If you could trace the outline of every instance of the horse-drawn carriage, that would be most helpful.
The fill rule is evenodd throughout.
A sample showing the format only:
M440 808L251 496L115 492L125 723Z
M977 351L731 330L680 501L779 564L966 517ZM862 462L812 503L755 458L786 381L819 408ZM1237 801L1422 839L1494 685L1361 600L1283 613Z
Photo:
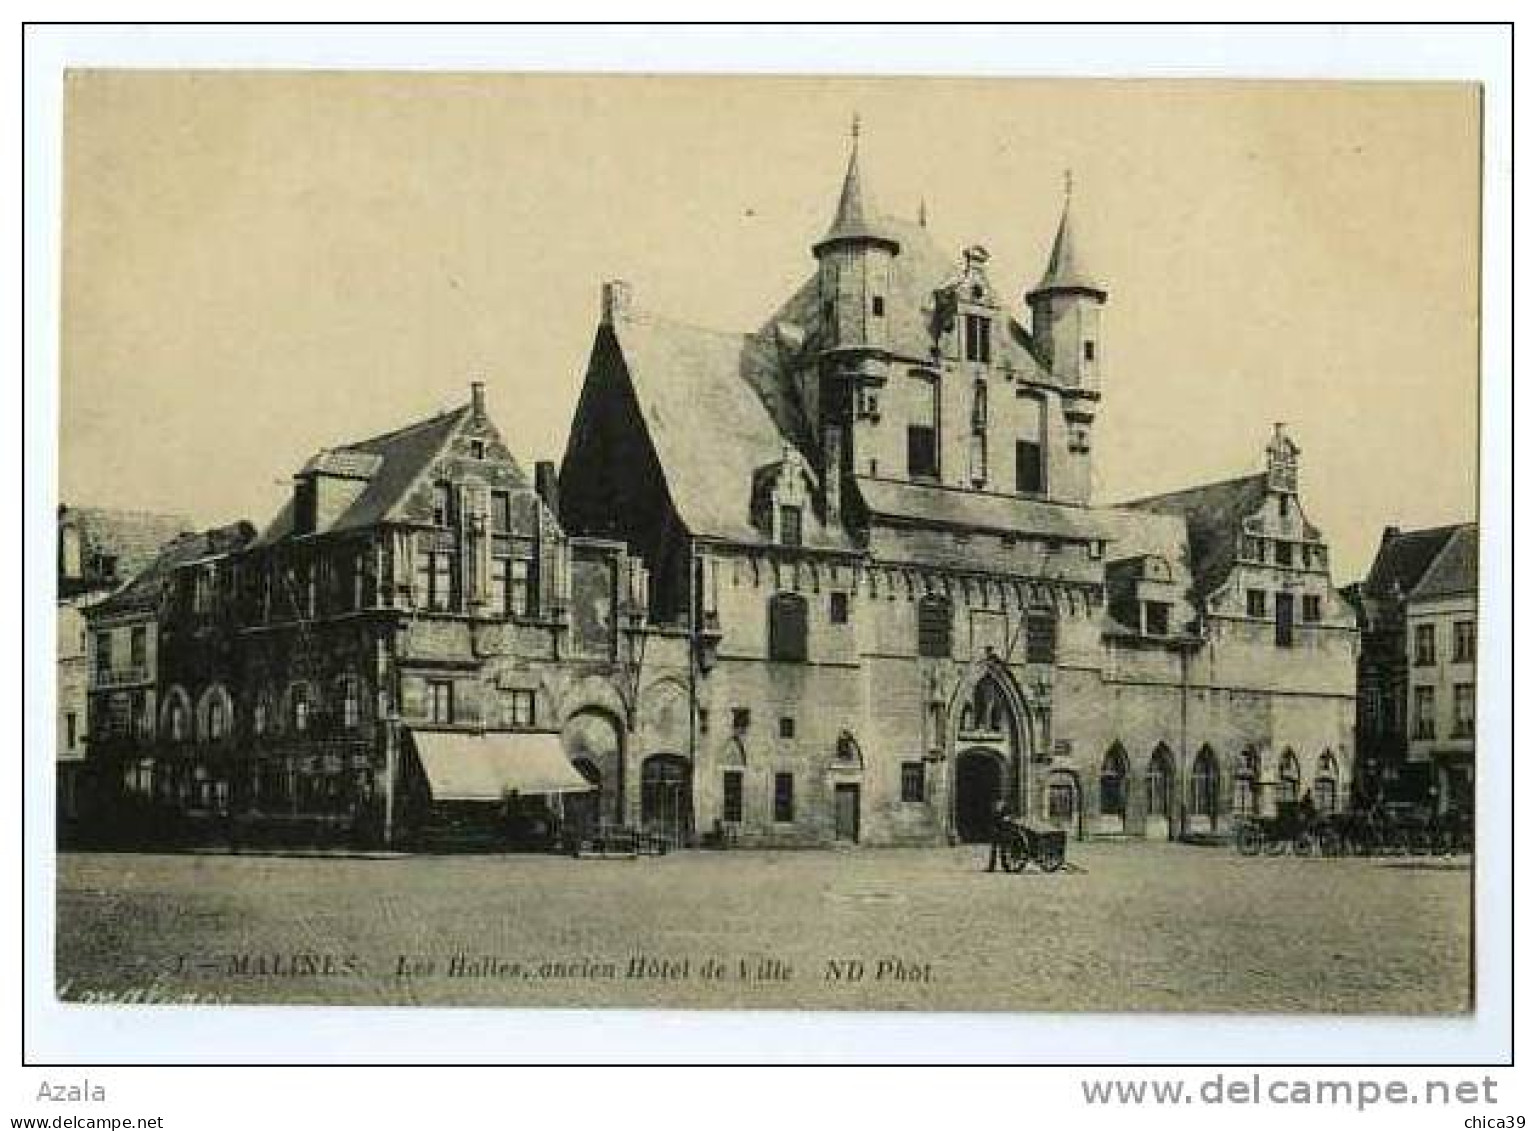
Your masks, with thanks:
M1059 829L1037 829L1015 818L1005 818L999 833L999 858L1003 870L1008 873L1020 873L1033 861L1044 872L1055 872L1062 868L1066 859L1066 831Z
M1239 820L1234 841L1242 854L1348 856L1446 855L1471 851L1473 839L1471 815L1454 809L1440 814L1427 807L1409 803L1386 803L1320 815L1295 802L1281 802L1273 816L1246 815Z

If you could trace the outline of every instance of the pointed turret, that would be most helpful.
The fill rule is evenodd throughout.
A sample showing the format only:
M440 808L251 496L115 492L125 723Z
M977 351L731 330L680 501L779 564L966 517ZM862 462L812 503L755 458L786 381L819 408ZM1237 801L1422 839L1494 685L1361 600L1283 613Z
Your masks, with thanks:
M872 210L867 209L859 162L859 125L856 117L852 129L852 141L847 168L835 216L827 234L813 246L813 252L819 258L829 249L840 246L880 245L895 253L899 248L899 241L877 221Z
M1051 292L1084 292L1098 296L1101 301L1107 296L1107 291L1084 266L1077 250L1071 215L1071 196L1069 187L1047 267L1042 279L1026 298L1033 304L1035 296Z
M1100 314L1109 292L1084 266L1076 244L1071 212L1072 182L1070 171L1065 175L1065 198L1049 260L1041 282L1025 296L1033 315L1033 336L1054 377L1069 388L1093 395L1098 391L1101 365L1099 331Z

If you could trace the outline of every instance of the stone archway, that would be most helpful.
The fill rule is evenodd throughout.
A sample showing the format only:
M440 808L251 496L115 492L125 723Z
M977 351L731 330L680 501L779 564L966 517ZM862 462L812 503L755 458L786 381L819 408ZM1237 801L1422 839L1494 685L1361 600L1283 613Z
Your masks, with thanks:
M1000 798L1007 812L1015 815L1029 812L1028 758L1030 738L1029 721L1023 698L1006 667L989 661L969 684L958 689L949 709L952 727L948 749L953 753L947 810L952 836L960 842L991 837L992 805ZM978 759L984 754L992 759L992 769ZM995 768L996 782L991 779Z
M580 771L583 762L597 773L594 782L599 788L593 795L568 795L564 800L569 820L569 808L573 801L579 811L585 803L591 809L581 817L596 823L626 824L624 809L624 786L625 766L623 728L609 712L599 708L585 707L570 716L562 729L562 741L568 757ZM584 802L575 799L584 796L593 800Z
M993 836L994 806L1004 796L1007 777L1007 768L1002 757L993 749L986 747L974 747L961 752L956 759L954 813L956 837L961 843L986 843Z

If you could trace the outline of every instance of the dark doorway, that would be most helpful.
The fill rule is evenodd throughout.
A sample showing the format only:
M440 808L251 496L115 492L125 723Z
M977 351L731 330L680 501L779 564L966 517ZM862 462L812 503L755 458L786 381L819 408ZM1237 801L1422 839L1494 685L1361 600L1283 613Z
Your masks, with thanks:
M955 771L955 827L959 841L966 843L985 843L991 839L993 819L992 814L994 803L1003 797L1004 776L1002 763L995 753L984 750L970 750L959 755Z
M859 837L860 815L860 787L856 784L836 784L834 792L834 802L835 837L839 841L857 843Z
M659 833L678 845L691 843L693 829L693 815L691 767L687 759L671 754L657 754L646 758L641 769L641 824L647 831Z
M600 770L592 760L582 757L573 760L573 766L595 789L585 793L569 793L562 796L563 824L570 835L580 838L589 836L596 831L600 818L600 803L602 783Z

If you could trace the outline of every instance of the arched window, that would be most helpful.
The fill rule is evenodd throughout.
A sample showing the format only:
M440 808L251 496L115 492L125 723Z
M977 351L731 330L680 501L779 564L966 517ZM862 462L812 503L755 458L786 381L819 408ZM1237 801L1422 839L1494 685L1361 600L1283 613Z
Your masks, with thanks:
M1299 801L1301 776L1299 764L1294 752L1287 749L1282 756L1279 767L1279 774L1277 800L1281 803L1293 803Z
M804 597L795 593L778 593L769 600L769 659L779 661L804 662L808 656L808 620L807 603Z
M288 729L291 734L305 734L308 730L313 709L308 684L296 683L291 688L289 694L289 706L287 720Z
M1171 808L1169 794L1173 777L1171 759L1165 746L1159 746L1154 752L1147 766L1145 777L1145 784L1147 804L1147 814L1149 818L1168 818Z
M173 686L167 694L162 714L164 732L170 741L179 743L191 739L193 723L191 701L181 686Z
M1252 749L1242 751L1233 776L1233 812L1238 815L1250 815L1255 811L1256 789L1259 768L1257 755Z
M1317 811L1324 814L1336 812L1338 808L1338 775L1337 764L1331 752L1325 751L1319 758L1314 779L1313 796Z
M251 708L252 730L255 735L261 736L266 733L270 721L269 717L270 707L266 692L259 692L255 698Z
M1123 749L1117 744L1106 754L1101 767L1099 782L1099 807L1101 816L1124 819L1126 812L1126 795L1127 761Z
M952 610L949 598L938 594L928 594L919 599L917 611L918 633L918 654L923 657L949 658L952 654Z
M1215 819L1217 812L1217 794L1219 782L1219 773L1215 757L1209 747L1203 747L1196 757L1191 776L1191 810L1195 815Z
M216 696L209 702L207 718L207 737L210 742L222 741L228 734L228 723L225 704L221 696Z

